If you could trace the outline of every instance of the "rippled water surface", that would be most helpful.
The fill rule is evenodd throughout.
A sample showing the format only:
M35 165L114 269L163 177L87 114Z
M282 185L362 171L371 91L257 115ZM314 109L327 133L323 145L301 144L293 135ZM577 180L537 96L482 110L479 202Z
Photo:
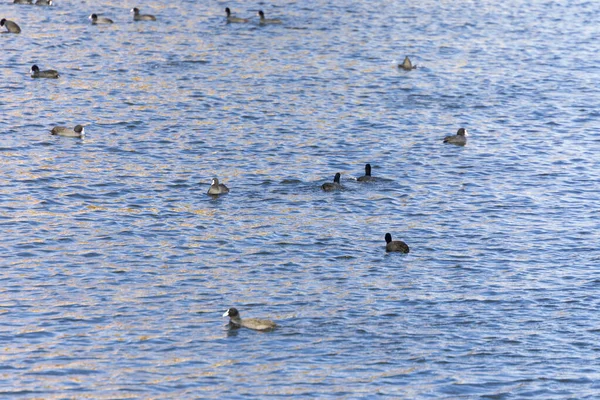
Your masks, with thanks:
M0 245L0 398L263 398L267 397L344 398L596 398L600 397L599 235L600 128L599 3L590 1L275 1L267 3L175 1L75 2L57 0L53 8L1 3L0 16L19 23L22 34L0 34L3 59L0 86L0 231L4 237ZM222 313L233 305L245 316L274 319L280 327L269 333L228 329ZM86 125L84 140L49 135L53 125ZM409 243L410 254L385 254L385 232ZM444 145L441 140L463 126L470 131L467 147ZM58 80L31 79L27 73L33 64L62 73ZM205 195L214 176L230 187L231 193L216 199ZM133 22L129 9L135 6L158 17L156 22ZM343 191L325 194L319 187L341 172ZM224 7L229 6L237 16L252 18L249 24L225 24ZM87 18L93 11L116 21L110 26L91 26ZM282 25L259 26L255 12L260 8ZM407 54L419 68L409 72L395 68ZM377 182L356 182L370 162Z

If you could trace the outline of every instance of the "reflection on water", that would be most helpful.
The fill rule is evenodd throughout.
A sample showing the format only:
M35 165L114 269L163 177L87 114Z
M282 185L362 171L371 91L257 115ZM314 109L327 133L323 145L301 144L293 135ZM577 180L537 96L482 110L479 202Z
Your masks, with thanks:
M1 35L5 63L2 77L0 222L4 236L0 274L0 335L3 344L0 392L4 397L149 397L202 398L286 396L350 398L379 394L390 397L481 397L594 398L598 375L586 365L597 361L597 230L598 133L595 58L595 3L487 3L427 1L412 5L385 2L281 3L261 6L269 17L282 19L283 25L259 26L254 5L148 2L141 11L158 16L157 23L133 23L129 10L135 4L58 2L53 8L2 3L2 15L20 24L21 35ZM281 328L269 333L227 329L222 313L233 305L245 314L275 320ZM50 136L52 126L84 124L87 136L83 140ZM27 74L33 63L60 71L59 80L33 80ZM410 254L385 254L385 232L409 244ZM470 131L466 147L444 146L441 140L463 126ZM215 199L205 194L215 175L232 191ZM321 187L340 171L344 190L326 194ZM86 18L93 12L116 21L112 26L92 26ZM225 24L225 5L250 24ZM366 163L372 164L376 182L358 182ZM419 68L408 72L395 67L408 55Z

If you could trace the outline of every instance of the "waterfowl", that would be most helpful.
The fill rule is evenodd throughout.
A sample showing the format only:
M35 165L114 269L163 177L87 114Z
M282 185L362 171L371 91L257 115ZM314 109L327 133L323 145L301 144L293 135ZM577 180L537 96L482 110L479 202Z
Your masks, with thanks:
M111 19L103 17L98 17L97 14L94 13L89 16L89 20L90 19L92 24L94 25L99 24L111 24L114 22Z
M265 16L264 12L261 10L260 11L259 9L258 14L260 18L260 24L281 24L282 22L281 20L277 19L266 19Z
M134 21L156 21L156 17L152 15L146 14L140 14L140 10L136 7L131 10L132 13L134 13L134 18L133 16Z
M357 180L363 182L369 181L373 180L373 179L371 175L371 166L368 162L365 166L365 175L358 178Z
M42 6L51 6L53 5L53 1L51 0L37 0L35 4L35 5Z
M325 183L321 186L322 190L327 191L332 191L339 190L342 188L340 182L341 173L336 173L333 183L329 182Z
M33 4L33 0L14 0L13 3L16 4L24 4L31 5Z
M460 146L465 146L467 142L467 138L468 134L467 130L464 128L459 128L456 135L450 136L445 137L443 141L444 143L448 143Z
M235 329L242 327L255 330L263 331L274 330L277 326L273 321L253 318L245 319L242 320L237 309L235 308L230 308L223 314L223 318L224 317L230 316L230 326Z
M52 135L55 135L67 137L71 137L82 138L85 134L84 127L81 125L77 125L72 129L62 126L57 126L52 129L51 132Z
M224 184L220 184L217 178L213 178L211 184L211 185L207 193L207 194L211 195L215 195L224 194L229 192L229 189Z
M40 71L39 67L37 65L33 65L31 68L30 73L32 78L43 78L56 79L60 77L59 73L55 70L50 70Z
M5 26L7 30L8 31L4 33L13 33L17 34L21 32L21 30L19 26L14 22L3 18L3 19L0 20L0 26Z
M408 56L406 56L404 60L401 64L398 65L398 67L403 69L405 70L409 70L416 69L417 67L417 65L413 65Z
M225 12L226 10L227 22L234 23L246 23L250 21L248 19L236 17L231 15L231 11L229 7L226 7Z
M409 253L409 248L408 246L405 242L401 241L393 241L390 233L386 233L385 237L386 243L386 252L396 252Z

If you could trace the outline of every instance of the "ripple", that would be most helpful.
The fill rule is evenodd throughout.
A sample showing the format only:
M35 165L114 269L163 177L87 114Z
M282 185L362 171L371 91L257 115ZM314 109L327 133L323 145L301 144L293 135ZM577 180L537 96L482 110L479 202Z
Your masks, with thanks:
M2 244L0 330L4 345L2 395L48 398L77 397L150 397L203 398L289 396L318 397L595 398L597 391L597 306L598 223L595 183L598 179L595 77L592 2L467 4L429 1L416 4L327 3L293 4L274 2L265 13L284 20L283 26L258 27L255 12L239 5L235 13L252 19L249 24L225 24L222 7L189 1L148 6L159 18L156 24L133 23L127 10L109 4L101 11L116 24L99 30L84 19L91 11L81 5L46 7L8 6L24 29L21 35L3 35L5 67L0 168L6 183L0 187L0 219L5 237ZM274 319L281 327L271 333L227 329L222 313L232 305L243 311L243 316ZM51 126L85 121L85 140L50 136ZM411 246L409 255L385 254L383 235L388 231ZM58 81L29 79L27 72L33 62L62 72ZM441 140L461 126L470 129L466 147L443 146ZM214 175L228 184L232 193L215 199L205 195ZM344 190L331 194L319 188L340 171ZM378 180L365 185L355 180L369 162ZM406 54L420 67L408 73L395 67Z

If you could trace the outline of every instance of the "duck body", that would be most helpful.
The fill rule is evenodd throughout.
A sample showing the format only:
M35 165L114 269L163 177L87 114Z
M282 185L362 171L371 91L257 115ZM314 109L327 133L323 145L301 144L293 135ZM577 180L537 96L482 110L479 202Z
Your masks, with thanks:
M414 66L407 55L404 60L401 64L398 65L398 67L408 71L414 69L418 68L417 67L415 64Z
M258 11L258 17L259 15L260 19L259 23L263 25L270 24L281 24L282 22L281 20L277 19L269 19L265 18L265 15L263 11L261 10Z
M235 308L230 308L223 314L223 318L224 317L230 316L230 328L237 329L242 327L244 328L261 331L269 331L274 329L278 326L272 321L263 319L252 318L246 319L241 319L238 310Z
M374 179L371 175L371 166L370 164L366 164L365 167L365 175L358 178L357 180L361 182L366 182L374 180Z
M60 77L59 73L55 70L48 70L40 71L38 66L37 65L33 65L30 71L31 77L34 78L41 78L56 79Z
M33 0L14 0L13 3L14 4L20 4L33 5Z
M102 17L98 17L97 14L91 14L89 17L90 20L93 25L102 24L110 24L114 23L114 21L108 18Z
M21 28L14 22L6 19L1 19L0 22L0 26L2 26L6 27L7 31L7 33L13 33L17 34L21 32Z
M51 6L53 5L53 1L51 0L37 0L35 4L35 5L40 6Z
M342 187L340 183L341 174L340 173L336 173L335 177L333 182L329 182L325 183L321 186L322 190L326 191L327 192L333 191L340 190Z
M231 11L229 7L228 7L225 9L226 13L226 19L228 23L246 23L250 21L248 19L236 17L231 14Z
M54 127L51 131L51 134L54 135L68 137L82 138L85 134L84 127L81 125L76 125L73 129L62 126L58 126Z
M465 128L462 128L458 129L457 134L452 136L448 136L444 138L443 142L460 146L465 146L467 142L467 138L468 134L467 130Z
M386 243L386 252L396 252L409 253L409 248L408 246L405 242L401 241L393 241L390 233L386 233L385 237Z
M146 14L140 14L140 10L136 7L131 10L131 11L134 15L133 17L134 21L156 21L156 17L152 15Z
M226 185L222 184L220 184L217 178L213 178L211 185L207 193L209 195L217 195L229 193L229 190Z

